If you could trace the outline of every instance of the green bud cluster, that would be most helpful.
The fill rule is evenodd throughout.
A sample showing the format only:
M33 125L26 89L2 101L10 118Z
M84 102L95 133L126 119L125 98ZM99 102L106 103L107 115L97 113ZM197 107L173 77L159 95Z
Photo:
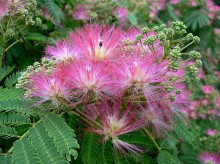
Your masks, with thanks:
M144 27L143 29L142 27L142 34L146 34L150 32L150 29L148 27Z
M198 59L196 61L196 65L198 68L202 67L202 61Z
M173 86L169 84L168 86L168 84L166 85L165 86L165 91L168 93L170 93L174 91L174 87Z
M13 37L15 35L15 31L12 29L8 29L3 35L3 37L7 39Z
M42 59L42 63L36 62L32 65L34 66L28 66L25 72L22 72L20 77L18 79L18 83L16 84L16 88L23 88L28 84L30 83L29 77L35 73L40 73L42 71L46 70L45 73L46 76L50 76L52 71L52 70L56 64L57 64L56 59L55 57L52 57L52 60L47 59L49 58L44 58Z
M142 41L140 40L144 37L143 36L142 34L138 34L137 36L136 34L135 40L138 41Z
M173 22L171 26L172 29L174 30L175 34L179 34L179 35L187 33L186 32L186 27L184 23L180 21L175 21L177 22Z
M199 52L195 51L191 51L190 53L189 51L189 56L190 58L199 59L201 58L201 54Z
M151 45L155 43L156 39L156 36L154 35L152 36L151 36L147 38L143 41L143 44L146 45L151 44Z
M169 58L169 65L171 69L177 71L179 69L180 65L181 54L181 50L179 46L177 46L173 48L170 53Z
M170 97L170 101L173 102L174 102L176 98L175 99L175 95L171 94Z

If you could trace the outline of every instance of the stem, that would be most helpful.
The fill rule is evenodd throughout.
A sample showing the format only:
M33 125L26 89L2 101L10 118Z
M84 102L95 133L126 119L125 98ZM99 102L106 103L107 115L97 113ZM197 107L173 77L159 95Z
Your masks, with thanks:
M188 44L184 47L180 50L182 51L186 48L194 43L194 41L192 41L192 42Z
M149 131L145 128L142 129L145 131L145 132L150 138L160 152L161 149L159 145L158 145L154 138Z
M80 110L76 107L74 107L77 112L88 119L92 122L96 124L98 126L102 128L103 128L102 125L101 125L97 122L95 121L87 115L85 114Z
M14 42L5 49L5 53L6 52L13 46L20 41L18 40Z

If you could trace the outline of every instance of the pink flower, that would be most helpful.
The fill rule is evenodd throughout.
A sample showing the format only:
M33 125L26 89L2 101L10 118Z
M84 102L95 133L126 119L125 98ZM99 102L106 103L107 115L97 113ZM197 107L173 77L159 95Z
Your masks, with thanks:
M41 100L36 104L40 104L46 101L52 101L52 104L57 105L59 105L62 98L66 100L67 102L72 97L71 93L71 89L67 83L60 75L60 74L55 71L49 76L47 76L46 77L45 72L41 71L40 73L33 72L33 75L30 76L30 82L26 87L27 90L29 94L27 95L34 98L38 98Z
M61 41L61 40L56 42L55 45L56 46L48 46L45 51L48 56L52 56L56 57L57 60L61 59L65 59L72 58L72 59L79 58L79 56L75 48L74 47L74 46L69 39L68 39Z
M10 8L12 3L11 0L0 0L0 20L7 14Z
M87 20L92 18L87 14L88 9L87 11L87 5L81 4L77 4L73 12L74 19L79 20Z
M125 142L119 139L119 135L120 136L124 134L127 134L134 131L139 129L145 125L145 123L141 120L136 120L133 114L132 113L132 106L128 106L128 108L121 113L120 107L121 103L115 103L112 108L103 104L98 106L96 110L98 110L100 114L97 120L100 120L100 126L96 128L92 127L92 130L90 127L89 131L95 132L104 137L102 142L104 142L110 139L115 147L119 149L122 153L127 154L125 150L130 151L137 155L138 155L138 152L143 152L143 150L142 150L136 146Z
M92 59L96 60L100 60L112 58L114 56L116 48L118 47L121 41L123 32L120 29L113 26L112 27L96 25L87 25L83 28L78 28L75 32L71 32L70 35L75 45L78 49L79 53L81 53Z
M198 70L198 76L200 79L204 79L204 73L202 69L200 67Z
M209 85L206 85L202 86L202 92L206 94L210 94L214 92L214 87Z
M171 4L175 4L179 3L180 0L169 0L170 5Z
M113 95L115 93L116 89L114 80L112 78L111 74L111 70L108 64L109 63L90 61L92 60L74 60L76 61L72 61L64 67L66 74L66 78L71 84L73 91L73 95L76 96L80 96L81 101L89 100L86 98L88 98L94 94L95 94L96 98L96 99L100 99L105 100L109 95Z
M129 14L128 10L124 7L118 7L113 10L113 14L119 19L120 23L121 24L122 24L127 21L127 17Z
M219 164L220 162L220 155L219 154L211 153L210 153L206 151L206 152L201 153L198 158L199 160L200 161L204 164L208 164L212 162L212 164Z
M215 136L217 132L215 129L208 129L206 132L207 135L211 136Z
M220 109L220 97L216 99L216 106L219 110Z

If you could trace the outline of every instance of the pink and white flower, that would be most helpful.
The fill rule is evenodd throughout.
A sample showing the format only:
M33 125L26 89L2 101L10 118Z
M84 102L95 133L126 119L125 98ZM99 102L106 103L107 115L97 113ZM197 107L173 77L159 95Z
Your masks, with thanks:
M75 32L71 32L70 35L74 43L74 44L78 49L79 53L86 55L89 58L96 60L110 59L110 58L114 57L117 48L121 42L123 33L119 28L112 26L112 27L96 25L87 25L83 28L78 28Z
M215 164L219 164L220 162L220 155L218 154L213 153L209 153L208 151L201 153L198 158L199 160L200 161L204 164L209 164L210 163Z
M214 92L214 87L209 85L206 85L202 86L202 92L206 94L210 94Z

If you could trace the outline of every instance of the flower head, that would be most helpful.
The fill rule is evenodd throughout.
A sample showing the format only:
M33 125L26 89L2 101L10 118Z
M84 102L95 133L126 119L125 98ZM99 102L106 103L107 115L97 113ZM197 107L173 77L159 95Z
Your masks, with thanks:
M208 129L206 132L207 135L211 136L215 136L217 131L214 129Z
M0 20L7 14L9 10L12 3L11 0L0 0Z
M132 132L139 129L145 125L145 124L142 119L138 120L136 120L134 115L132 113L132 106L128 106L128 108L121 113L120 107L120 103L115 103L113 107L107 106L103 104L99 106L97 110L98 110L100 114L98 118L102 127L98 127L95 129L90 130L98 134L104 136L103 140L104 142L110 139L115 147L117 147L121 152L126 154L126 150L138 154L138 152L143 152L141 149L134 145L125 142L119 139L119 136Z
M87 20L92 18L88 15L87 10L88 12L87 8L87 5L77 4L73 12L74 19L79 20Z
M220 155L214 153L210 153L206 151L206 152L201 153L199 156L199 161L200 161L204 164L219 164L220 162Z
M122 35L122 31L118 28L114 27L103 26L97 25L87 25L83 28L80 28L75 31L70 33L72 39L75 45L78 49L79 53L83 54L92 59L99 60L108 59L113 57L116 51L116 49L119 45L121 40Z
M71 41L67 39L65 40L60 41L62 40L60 40L55 43L55 46L48 46L45 51L48 56L56 57L57 60L61 59L65 59L72 58L72 59L79 58L79 56L74 46L71 42Z
M65 80L55 71L49 76L46 75L44 71L42 71L38 73L34 72L33 73L29 78L29 82L26 86L26 88L28 92L28 96L31 97L38 99L40 99L40 101L36 104L40 104L46 101L53 101L51 102L55 105L59 105L61 99L65 99L68 102L71 97L71 90L69 86Z
M96 99L106 99L109 95L113 95L115 93L116 89L114 80L112 79L111 70L108 64L108 63L92 61L93 60L83 60L85 61L79 60L74 60L76 61L71 61L69 64L68 63L64 69L66 70L66 77L67 79L71 84L73 91L73 95L76 96L80 96L82 101L83 99L87 101L87 98L93 95L95 95Z
M202 87L202 92L206 94L210 94L213 93L214 89L214 87L209 85L205 85L203 86Z

